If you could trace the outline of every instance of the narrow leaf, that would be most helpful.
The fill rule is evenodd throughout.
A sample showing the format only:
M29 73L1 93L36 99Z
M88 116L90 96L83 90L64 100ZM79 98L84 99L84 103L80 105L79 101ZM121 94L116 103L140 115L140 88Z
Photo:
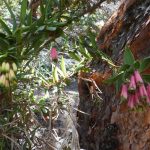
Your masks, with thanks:
M52 31L54 31L58 28L54 27L46 27L47 30Z
M57 71L60 75L61 77L65 78L64 74L61 69L60 70L57 66Z
M61 64L61 69L65 77L66 77L67 73L66 74L66 69L65 62L63 57L62 55L61 62L60 66Z
M148 58L144 58L140 63L140 66L139 71L141 72L145 70L150 67L150 57L146 57Z
M27 17L27 24L29 27L32 23L32 11L30 11Z
M79 56L76 54L74 53L76 52L69 52L70 57L77 61L80 61L81 60Z
M57 67L55 67L54 70L54 76L53 76L55 81L58 82L59 80L57 69Z
M27 7L27 0L23 0L21 6L20 20L21 24L24 24L25 22L26 13Z
M2 38L0 38L0 49L7 50L9 47L9 42L6 40Z
M112 83L116 81L122 76L124 72L123 71L118 74L114 76L113 76L103 82L108 83Z
M44 5L42 1L40 4L41 17L40 19L43 21L45 20L46 11Z
M46 11L45 16L47 20L48 16L51 14L52 5L52 1L51 0L47 0L46 2L46 6L45 11Z
M90 53L80 44L79 47L79 51L85 58L90 59L91 57Z
M0 22L1 26L5 32L7 32L8 35L12 35L12 33L10 29L2 19L0 19Z
M8 3L7 4L6 0L3 0L8 10L11 15L11 17L13 20L13 30L15 30L17 26L15 15L12 10Z
M134 64L134 62L135 60L133 55L131 51L127 46L124 53L123 61L124 59L124 64L130 64L128 65Z
M7 54L3 54L2 56L0 53L0 58L4 58L7 57Z

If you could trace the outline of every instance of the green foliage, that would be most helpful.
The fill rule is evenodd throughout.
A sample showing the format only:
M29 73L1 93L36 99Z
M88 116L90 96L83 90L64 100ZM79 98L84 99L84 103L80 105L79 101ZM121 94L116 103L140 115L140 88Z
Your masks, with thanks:
M115 71L112 77L111 77L107 80L104 82L107 83L112 84L113 82L116 86L116 91L119 91L120 88L122 83L127 82L128 78L133 74L134 70L139 70L141 73L150 66L150 58L148 57L145 58L141 60L135 60L133 55L131 51L128 47L126 47L124 53L123 61L124 59L122 66L120 66L116 72ZM147 75L143 74L142 76L145 82L149 82L150 81L149 78L150 80L150 75Z
M48 0L44 0L37 9L38 16L34 17L31 9L27 7L27 0L22 0L20 4L15 1L16 7L5 0L3 0L4 8L7 8L7 12L9 12L10 20L6 19L4 13L0 19L0 66L4 62L8 62L12 68L13 63L17 64L18 69L16 73L16 79L11 83L7 89L0 85L0 89L5 95L3 99L6 105L2 106L8 110L12 110L12 111L4 113L1 118L1 125L3 129L0 141L0 149L11 149L10 145L15 145L18 149L22 147L24 149L32 149L35 145L38 139L35 134L39 129L44 127L40 124L36 123L40 117L46 125L50 122L53 117L51 114L57 115L58 110L68 101L62 95L64 87L68 84L71 77L76 75L77 72L81 70L89 72L89 68L85 66L88 61L92 60L93 56L89 49L97 50L95 39L95 34L88 35L82 36L82 35L71 37L71 28L83 24L87 27L89 21L87 16L87 21L80 17L84 16L84 11L88 12L89 4L84 1L78 1L58 0L54 1ZM58 47L58 51L65 50L57 63L52 62L47 66L43 63L39 64L39 69L36 61L39 54L43 49L49 49L54 45ZM63 56L66 54L74 59L74 65L68 67ZM42 91L45 95L41 98L34 94L38 91ZM61 37L61 42L64 44L57 43L58 37ZM82 32L88 33L87 28L85 28ZM14 11L19 7L20 12ZM3 74L0 71L0 76ZM83 21L77 22L81 19ZM68 36L66 32L70 33ZM11 108L7 107L11 105Z

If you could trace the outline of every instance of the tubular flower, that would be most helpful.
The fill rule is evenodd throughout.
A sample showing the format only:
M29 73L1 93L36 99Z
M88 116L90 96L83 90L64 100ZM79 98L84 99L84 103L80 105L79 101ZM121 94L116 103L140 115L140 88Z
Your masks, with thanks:
M129 89L129 90L134 91L132 90L136 90L136 86L135 79L134 75L132 75L130 80Z
M136 84L139 85L143 84L143 80L140 74L136 69L134 72L134 73Z
M58 56L56 48L52 48L50 54L50 59L53 61L57 61L58 60Z
M147 86L147 93L150 99L150 82Z
M144 84L142 84L139 88L139 93L141 98L144 99L146 98L147 100L148 96L148 95Z
M131 109L132 108L135 106L136 102L135 95L131 94L132 95L129 95L128 105Z
M124 84L122 85L121 96L123 99L127 99L128 95L127 90L127 84Z
M148 95L146 100L148 104L149 102L150 104L150 84L148 84L146 88L147 94Z
M138 103L139 103L139 91L136 91L134 96L135 98L135 102Z

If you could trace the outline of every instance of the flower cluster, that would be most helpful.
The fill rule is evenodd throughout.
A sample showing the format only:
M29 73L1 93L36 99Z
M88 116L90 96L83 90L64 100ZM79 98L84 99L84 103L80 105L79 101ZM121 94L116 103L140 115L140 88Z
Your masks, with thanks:
M5 87L9 87L10 80L11 82L15 77L15 72L17 71L17 67L15 63L3 62L0 66L0 85Z
M146 100L147 103L150 104L150 84L149 84L146 86L145 86L142 78L140 74L136 69L133 74L131 76L129 84L126 84L128 83L122 85L121 94L121 98L125 100L128 100L128 105L131 109L132 108L136 105L140 103L140 100Z

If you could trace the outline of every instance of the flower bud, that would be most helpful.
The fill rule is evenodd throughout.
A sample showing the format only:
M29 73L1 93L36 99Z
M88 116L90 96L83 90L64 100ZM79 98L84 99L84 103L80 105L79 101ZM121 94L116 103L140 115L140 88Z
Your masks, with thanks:
M142 84L139 88L140 97L143 99L147 99L148 97L148 95L144 84Z
M127 91L127 84L123 84L122 87L121 94L121 98L126 99L127 99L128 94Z
M5 71L8 72L10 68L10 66L8 62L5 64Z
M136 86L135 79L134 75L132 75L130 80L129 89L129 90L134 91L132 90L136 90Z
M5 72L5 68L6 64L7 63L3 62L1 68L2 73L4 70Z
M5 75L6 79L9 79L9 73L6 73Z
M58 56L56 48L52 48L50 54L50 59L53 61L57 61L58 60Z
M135 81L137 85L139 85L143 84L143 80L140 74L137 70L134 71Z
M8 80L5 80L5 84L4 85L5 87L9 87L9 83Z
M150 83L149 83L146 88L148 96L148 100L150 101Z
M17 71L17 65L14 63L12 63L12 67L15 72Z
M129 95L128 105L131 109L132 108L134 107L136 103L135 97L132 93L131 95Z
M6 78L5 75L2 74L0 77L0 83L1 85L5 85Z
M15 78L15 74L13 70L11 69L10 68L9 75L9 80L11 80Z
M3 80L2 82L3 78L1 74L0 79L0 85L3 85Z

